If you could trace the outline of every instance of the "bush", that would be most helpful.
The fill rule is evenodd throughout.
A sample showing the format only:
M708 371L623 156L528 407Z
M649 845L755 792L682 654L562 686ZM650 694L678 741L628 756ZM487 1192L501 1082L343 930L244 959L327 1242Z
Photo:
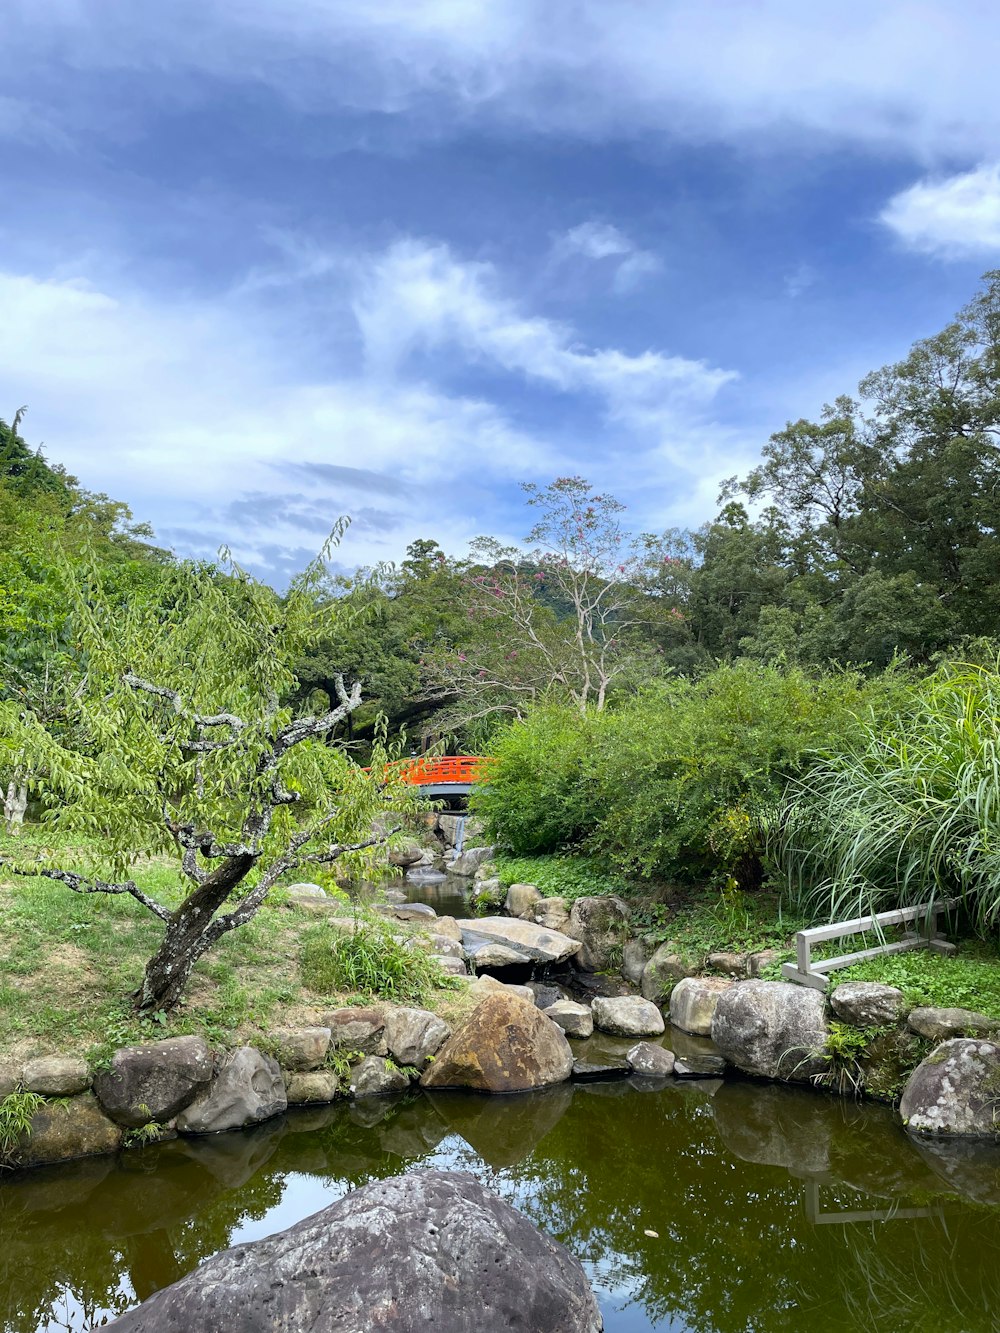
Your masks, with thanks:
M832 751L793 787L779 849L791 888L817 917L840 919L939 897L959 897L982 932L994 931L1000 922L1000 662L984 665L944 664L934 675L912 689L889 723L867 725L845 746Z
M779 811L786 782L816 759L816 751L860 730L859 714L893 695L885 677L872 683L849 671L815 676L802 671L744 661L720 667L696 681L678 679L654 683L617 710L585 716L548 705L511 727L495 743L496 768L475 802L496 845L516 855L571 850L593 855L623 874L685 881L734 880L743 888L759 888L766 836Z
M589 858L552 855L532 857L510 857L497 855L495 859L497 873L504 887L514 883L529 883L535 885L544 897L562 897L569 901L582 896L593 896L605 894L629 894L629 886L621 875L608 869L606 865Z
M409 947L394 935L388 924L378 918L357 918L353 934L348 934L329 923L319 923L303 932L300 962L302 983L318 995L329 995L350 992L397 1001L420 1001L433 987L445 985L446 979L438 964L419 949Z

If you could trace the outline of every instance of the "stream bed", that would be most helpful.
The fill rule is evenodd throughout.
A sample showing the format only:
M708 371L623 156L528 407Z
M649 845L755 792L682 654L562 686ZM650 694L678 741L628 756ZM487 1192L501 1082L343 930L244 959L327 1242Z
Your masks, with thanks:
M425 1167L469 1170L569 1247L582 1261L598 1293L609 1333L664 1329L719 1333L782 1330L932 1330L936 1333L984 1333L997 1327L1000 1308L1000 1152L966 1145L916 1146L883 1107L848 1103L815 1092L742 1082L694 1080L655 1087L627 1082L561 1086L536 1094L505 1098L451 1092L295 1111L255 1130L173 1142L7 1177L0 1184L0 1324L5 1331L89 1330L179 1277L219 1249L280 1230L369 1181Z

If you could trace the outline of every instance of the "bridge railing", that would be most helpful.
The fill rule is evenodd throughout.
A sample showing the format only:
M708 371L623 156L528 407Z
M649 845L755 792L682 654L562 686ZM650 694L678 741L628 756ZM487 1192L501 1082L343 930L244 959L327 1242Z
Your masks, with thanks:
M488 781L488 770L495 761L488 757L472 755L433 757L415 759L400 769L400 778L406 783L420 786L454 784L469 785Z

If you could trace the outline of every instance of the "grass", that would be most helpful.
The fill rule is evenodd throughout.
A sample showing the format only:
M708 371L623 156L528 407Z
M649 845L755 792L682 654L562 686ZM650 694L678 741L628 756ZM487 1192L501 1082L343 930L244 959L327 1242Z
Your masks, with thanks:
M911 1004L918 1006L967 1008L1000 1020L1000 961L995 950L977 941L961 945L962 952L958 956L944 957L923 949L867 961L834 973L832 984L848 981L876 981L899 988Z
M534 884L544 897L563 897L569 902L581 896L616 894L628 897L632 890L620 873L611 872L600 862L591 858L554 855L543 855L532 857L518 857L497 855L493 858L497 873L504 887L517 882Z
M371 997L372 991L355 992L345 974L342 985L311 970L306 955L315 961L317 930L323 905L296 905L278 890L250 923L225 937L196 967L183 1002L173 1012L140 1019L130 1008L127 997L140 981L145 963L159 942L163 925L131 897L76 894L58 882L20 877L4 878L0 868L0 1033L0 1065L52 1052L87 1052L97 1061L126 1044L191 1033L202 1035L214 1045L229 1046L261 1038L271 1027L315 1020L316 1010ZM158 859L141 862L132 873L143 888L168 904L180 901L181 887L174 862ZM446 1012L459 997L446 989L438 990L422 953L405 951L426 1005ZM0 855L14 846L22 861L34 846L50 845L38 829L30 828L15 842L0 838ZM64 864L81 870L98 850L93 845L64 847ZM403 983L396 958L397 990Z

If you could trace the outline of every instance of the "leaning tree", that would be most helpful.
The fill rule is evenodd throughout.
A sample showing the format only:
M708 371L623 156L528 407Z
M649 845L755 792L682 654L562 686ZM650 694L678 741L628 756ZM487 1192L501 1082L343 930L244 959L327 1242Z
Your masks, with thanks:
M330 618L353 612L317 596L327 550L280 597L225 557L220 566L175 565L146 596L117 597L105 588L96 561L60 562L60 578L72 619L78 674L68 691L58 727L13 701L0 706L0 746L32 757L31 771L46 775L34 793L46 807L55 847L77 843L90 849L84 866L50 851L35 859L0 857L7 874L48 877L79 893L129 895L164 923L163 936L132 999L139 1010L168 1010L179 1001L194 965L216 942L254 917L279 879L288 872L340 861L361 872L393 831L385 815L413 808L412 790L397 780L384 745L373 753L371 772L362 769L328 738L361 701L360 684L335 677L335 696L324 709L302 715L288 705L296 683L290 666L330 629ZM173 901L160 901L142 889L133 872L142 858L165 853L178 859L178 891Z

